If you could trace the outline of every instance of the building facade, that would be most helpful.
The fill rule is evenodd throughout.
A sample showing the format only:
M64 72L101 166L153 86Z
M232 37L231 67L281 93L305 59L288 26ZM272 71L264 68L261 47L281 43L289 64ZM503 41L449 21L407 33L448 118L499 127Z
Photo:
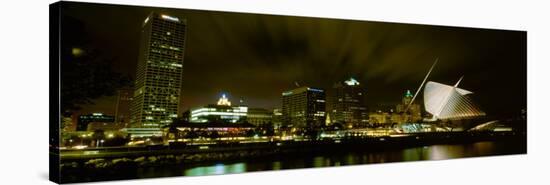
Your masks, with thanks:
M189 121L195 123L244 123L247 117L248 107L244 106L232 106L231 103L224 94L219 100L217 104L211 104L203 107L195 108L190 111L190 116Z
M173 16L159 14L152 12L144 21L142 25L139 56L136 76L135 89L133 94L132 113L132 127L141 128L158 128L171 123L173 119L177 117L180 102L181 86L186 29L186 25L185 21Z
M119 123L113 122L90 122L87 126L86 132L87 131L92 132L98 130L113 132L115 132L119 131L124 128L124 125Z
M402 97L402 102L396 106L396 112L403 115L402 116L403 118L401 122L418 122L422 120L422 114L420 104L419 104L412 102L413 95L410 90L407 90L403 98Z
M282 125L283 116L282 111L280 108L275 108L277 109L273 109L272 115L272 119L273 125L275 128L280 128Z
M336 83L333 87L333 90L331 98L330 118L331 123L340 123L348 127L364 127L368 125L369 119L367 110L366 105L366 98L365 100L366 91L364 87L356 80L351 78L345 81Z
M131 113L130 108L133 98L133 88L127 87L129 88L122 88L117 91L117 100L115 112L115 121L116 123L124 125L124 127L128 127L130 123Z
M311 129L318 128L325 125L326 113L325 91L321 89L316 88L304 87L299 88L288 91L282 93L282 103L283 125L288 126L295 128L306 128Z
M375 112L371 112L369 115L369 123L373 126L377 127L381 126L385 126L390 123L391 123L391 113L379 111Z
M273 116L272 111L266 110L268 109L258 108L249 108L247 114L247 119L246 117L247 122L257 127L262 126L273 126L273 119L272 121Z
M106 115L102 113L91 113L93 114L82 115L78 116L77 125L77 127L76 131L87 131L89 126L89 124L93 123L100 124L100 123L103 124L103 123L108 124L115 124L115 117L113 116Z

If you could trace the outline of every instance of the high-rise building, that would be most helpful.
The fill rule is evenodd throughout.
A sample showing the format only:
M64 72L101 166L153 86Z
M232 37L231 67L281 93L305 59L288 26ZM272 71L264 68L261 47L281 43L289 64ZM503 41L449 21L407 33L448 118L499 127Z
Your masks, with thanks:
M280 108L275 108L277 109L273 109L272 115L272 119L273 125L275 128L280 128L282 125L283 116L282 111Z
M348 127L363 127L368 125L369 118L366 106L366 98L365 100L366 91L364 87L356 80L351 78L345 81L336 83L333 87L333 91L331 97L331 106L330 111L331 115L331 123L339 123L344 125Z
M135 89L133 94L132 113L132 127L143 128L159 128L164 125L170 124L173 118L177 117L180 99L184 51L185 47L186 21L169 15L160 14L152 12L144 21L142 25L141 32L140 48L136 76Z
M125 127L129 126L131 114L130 107L131 103L133 99L133 88L128 87L126 88L122 88L117 91L117 100L115 112L115 122L124 125Z
M296 128L308 128L310 129L319 127L325 125L326 114L325 109L325 91L321 89L316 88L304 87L299 88L288 91L282 93L282 105L283 121L283 125L290 126Z
M407 90L403 98L402 99L402 105L407 105L411 103L413 96L413 95L410 90ZM399 107L396 108L398 108L397 111L397 112L401 112L399 110ZM402 108L401 110L403 110Z
M74 131L73 126L74 128L73 123L72 116L70 115L68 116L63 116L62 119L60 127L62 132L67 132Z
M416 103L412 102L413 95L410 90L407 90L403 98L402 97L402 102L396 106L396 111L397 113L402 115L403 117L402 122L417 122L421 120L422 119L421 110L422 112L420 105Z

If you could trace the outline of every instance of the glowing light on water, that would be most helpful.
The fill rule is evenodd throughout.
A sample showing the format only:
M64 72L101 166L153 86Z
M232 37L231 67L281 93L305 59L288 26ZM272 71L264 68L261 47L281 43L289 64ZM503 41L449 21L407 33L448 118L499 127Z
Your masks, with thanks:
M212 166L198 167L192 168L184 171L184 175L187 176L195 176L212 175L223 174L238 173L242 173L247 171L246 164L244 163L236 163L234 164L227 164L229 165L221 164L217 164Z

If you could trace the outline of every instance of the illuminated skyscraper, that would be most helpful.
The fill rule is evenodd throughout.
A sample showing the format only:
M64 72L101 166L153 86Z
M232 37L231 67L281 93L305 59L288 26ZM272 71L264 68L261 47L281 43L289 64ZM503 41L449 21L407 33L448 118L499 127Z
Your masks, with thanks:
M283 116L282 111L280 108L275 108L277 109L273 109L272 116L272 118L273 126L277 128L280 128L282 125Z
M369 120L365 99L366 90L356 79L350 78L351 79L341 82L337 83L333 86L333 90L331 98L331 110L330 108L331 116L331 123L340 123L346 126L351 127L359 127L366 126Z
M167 15L159 14L152 12L144 21L142 25L139 56L136 77L135 88L132 106L132 119L133 127L159 128L162 126L171 123L173 118L177 117L179 106L181 90L181 86L186 28L186 21L179 18Z
M288 91L282 93L282 105L283 121L283 125L287 125L296 128L317 128L325 124L326 115L325 108L325 91L321 89L306 87L301 87L296 89Z
M402 102L396 106L396 112L401 115L405 119L402 119L402 122L417 122L422 120L422 114L420 104L419 104L412 102L413 95L410 90L407 90L403 98L402 97Z
M411 103L413 96L413 95L410 90L407 90L402 100L402 104L407 105ZM398 111L399 113L399 110Z

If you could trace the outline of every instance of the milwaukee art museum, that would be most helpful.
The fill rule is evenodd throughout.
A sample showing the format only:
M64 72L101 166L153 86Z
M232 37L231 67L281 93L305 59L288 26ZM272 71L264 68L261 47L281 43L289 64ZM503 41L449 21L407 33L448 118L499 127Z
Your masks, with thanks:
M475 103L471 97L473 92L463 89L457 88L462 78L453 86L431 81L427 82L423 91L425 111L432 115L432 117L424 120L426 123L430 123L432 129L434 128L441 131L454 131L469 130L479 125L484 125L489 120L486 120L486 113ZM417 131L419 130L418 126L413 124L404 126L405 130L410 130ZM499 123L494 121L493 121L490 123Z
M462 131L474 129L478 130L493 127L499 124L498 121L492 120L494 121L487 120L486 114L473 100L470 96L474 93L466 89L457 88L462 78L453 86L431 81L428 81L423 88L423 95L425 111L431 115L431 118L424 119L423 123L404 123L400 125L401 130L406 133L442 131L444 132L453 131Z
M453 86L443 84L431 81L426 84L424 91L424 104L427 112L433 115L432 120L457 120L473 118L485 116L485 112L482 111L473 101L469 96L469 95L474 93L457 87L459 83Z

